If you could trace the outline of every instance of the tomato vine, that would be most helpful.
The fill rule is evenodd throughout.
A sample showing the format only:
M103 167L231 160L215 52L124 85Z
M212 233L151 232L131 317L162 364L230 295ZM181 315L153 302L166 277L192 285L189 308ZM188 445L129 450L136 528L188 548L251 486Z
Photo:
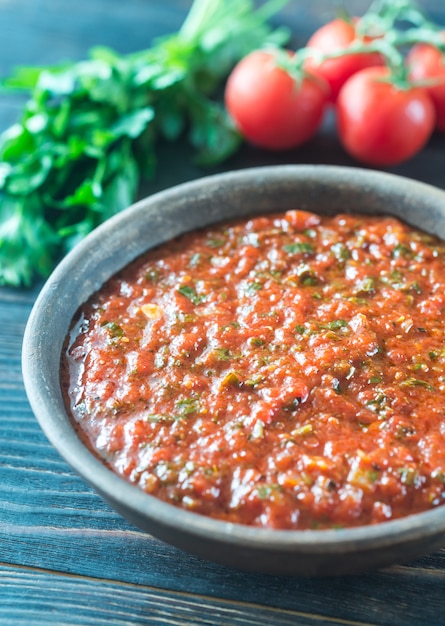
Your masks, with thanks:
M336 107L338 135L343 147L356 159L368 165L391 166L409 159L422 149L435 129L445 130L445 36L440 27L429 19L416 4L409 0L376 0L362 17L343 16L323 25L311 36L306 46L295 51L269 50L265 53L254 52L236 67L227 84L225 104L245 139L268 149L294 148L309 140L319 129L326 107L331 103ZM309 86L313 91L315 82L324 92L317 101L317 115L310 115ZM277 137L286 137L284 144L277 141Z

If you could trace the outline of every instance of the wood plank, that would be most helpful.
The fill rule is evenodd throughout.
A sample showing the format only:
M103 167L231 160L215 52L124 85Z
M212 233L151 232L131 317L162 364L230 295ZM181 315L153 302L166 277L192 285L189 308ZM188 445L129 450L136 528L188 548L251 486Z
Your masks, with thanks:
M0 347L10 349L9 358L0 359L0 525L0 560L14 564L38 567L135 584L265 605L343 620L381 624L387 626L431 624L440 624L443 605L443 590L445 574L445 552L441 551L411 565L356 577L325 580L309 580L289 577L283 578L248 573L212 564L174 549L135 529L117 514L67 466L48 442L39 427L27 402L20 375L20 347L22 334L34 295L30 298L19 291L17 299L11 298L9 290L0 290Z
M30 310L30 301L15 302L3 297L0 289L0 319L14 320L6 330L0 322L0 345L14 345L11 361L0 361L0 382L7 377L17 384L12 403L4 384L0 385L0 401L8 410L0 416L0 561L37 567L136 584L266 605L292 611L301 611L338 619L393 625L400 624L401 613L413 624L432 623L442 605L445 570L444 551L417 562L411 566L356 577L325 580L311 580L290 577L284 578L248 573L212 564L175 549L135 529L110 508L100 497L72 472L48 442L39 427L27 403L19 372L19 337ZM422 604L423 597L428 597L428 606Z
M24 326L41 284L30 290L0 289L0 562L0 624L125 624L156 623L160 624L309 625L347 624L383 626L444 626L445 549L411 563L360 576L324 579L267 576L230 569L190 556L137 530L118 515L66 465L46 439L30 410L21 379L20 352ZM0 23L5 24L0 59L0 77L5 76L16 63L52 63L64 58L84 58L89 47L102 42L124 52L149 46L152 35L177 29L190 0L171 0L162 5L140 0L78 0L73 5L62 0L11 0L0 3ZM175 146L174 161L170 146L160 146L158 177L141 191L142 195L208 173L193 166L187 147ZM319 138L284 158L293 163L330 163L356 165L342 151L335 137L333 116L328 117ZM390 171L445 187L443 172L444 136L434 136L427 149L410 162ZM303 43L310 30L333 16L334 10L331 0L317 0L308 4L292 0L284 12L285 20L292 24L296 42ZM281 163L282 155L268 154L246 147L221 169ZM8 95L0 102L0 130L14 121L20 111L23 98ZM421 5L434 16L443 14L443 0L425 0ZM353 0L344 5L358 15L369 1Z
M277 598L274 603L264 603L264 598L277 592L274 586L270 586L262 599L257 601L247 598L225 600L195 593L166 591L145 585L118 583L110 580L64 575L33 568L23 568L0 564L0 623L5 626L15 624L106 624L160 623L179 624L202 624L265 625L284 626L297 623L301 626L325 626L337 624L364 626L375 626L379 624L399 626L441 626L445 623L442 607L429 608L430 600L422 603L418 597L412 598L419 602L419 612L414 616L411 604L400 599L393 609L372 597L372 591L365 589L363 595L355 587L350 594L356 594L367 610L374 603L374 610L363 611L362 619L334 616L334 611L325 616L323 608L329 600L320 593L321 612L308 609L298 585L293 590L299 601L294 609L285 609ZM341 593L338 597L338 604L348 602Z
M370 622L360 622L309 615L301 611L288 611L256 604L216 600L205 596L197 596L185 593L166 592L145 586L120 584L114 582L59 575L41 570L0 565L0 623L4 626L36 625L43 624L95 626L139 624L165 624L171 626L184 626L188 624L203 626L271 626L290 626L297 623L301 626L373 626Z
M445 582L445 571L420 560L409 566L400 566L360 576L319 579L270 576L245 572L216 565L186 554L134 530L119 530L104 517L103 528L95 531L87 527L88 519L84 518L85 528L31 527L2 527L0 534L0 559L8 561L11 556L16 562L36 567L47 567L58 571L125 582L243 602L249 602L338 619L379 624L383 626L413 626L445 624L443 591Z

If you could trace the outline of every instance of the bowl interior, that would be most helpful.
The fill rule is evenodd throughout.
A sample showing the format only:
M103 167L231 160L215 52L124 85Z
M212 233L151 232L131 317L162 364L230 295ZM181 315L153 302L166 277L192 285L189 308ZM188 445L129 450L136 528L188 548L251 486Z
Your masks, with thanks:
M445 542L445 507L376 526L330 531L275 531L225 523L178 509L140 491L114 474L92 455L80 441L65 409L61 392L59 374L61 350L71 321L79 306L111 276L145 251L183 233L218 221L260 213L298 209L330 214L345 212L395 215L412 225L445 238L445 193L423 184L386 174L357 169L325 166L279 166L240 171L209 177L162 192L139 202L99 227L73 250L56 269L42 290L32 312L26 329L23 347L23 372L26 390L33 410L44 432L66 461L118 511L137 526L179 547L226 564L272 573L324 575L359 571L413 557L429 551Z

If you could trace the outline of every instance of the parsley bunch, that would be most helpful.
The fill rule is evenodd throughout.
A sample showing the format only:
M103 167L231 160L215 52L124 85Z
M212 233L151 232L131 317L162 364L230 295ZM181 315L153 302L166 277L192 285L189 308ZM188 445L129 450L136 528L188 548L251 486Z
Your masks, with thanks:
M0 284L30 285L36 275L48 276L58 258L96 226L134 201L141 178L152 178L156 165L156 146L158 138L173 141L186 134L195 150L199 164L215 164L225 159L239 147L240 140L223 107L212 97L235 63L252 50L266 44L282 45L288 37L284 29L272 29L268 22L271 16L285 4L285 0L270 0L257 9L253 0L195 0L179 32L159 40L149 50L123 56L107 48L94 48L87 61L46 68L20 67L12 78L3 81L3 88L28 90L31 94L20 121L0 135Z

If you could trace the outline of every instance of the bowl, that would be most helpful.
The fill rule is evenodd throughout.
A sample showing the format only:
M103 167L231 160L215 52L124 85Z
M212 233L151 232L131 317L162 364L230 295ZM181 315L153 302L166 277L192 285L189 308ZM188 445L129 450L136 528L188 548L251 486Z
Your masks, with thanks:
M356 212L375 214L392 214L415 226L445 238L445 192L424 184L389 174L361 169L330 166L274 166L236 171L207 177L160 192L139 202L101 225L64 258L44 286L31 313L25 332L23 347L23 373L26 390L31 406L45 434L68 464L120 514L137 527L179 548L209 560L230 566L273 574L316 576L337 575L366 571L426 554L445 544L445 507L370 526L332 530L276 530L252 527L220 521L180 509L143 492L114 473L98 460L80 440L65 408L60 385L60 360L62 348L71 321L79 306L110 277L143 252L184 232L226 219L258 213L297 208L321 213Z

